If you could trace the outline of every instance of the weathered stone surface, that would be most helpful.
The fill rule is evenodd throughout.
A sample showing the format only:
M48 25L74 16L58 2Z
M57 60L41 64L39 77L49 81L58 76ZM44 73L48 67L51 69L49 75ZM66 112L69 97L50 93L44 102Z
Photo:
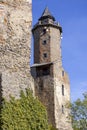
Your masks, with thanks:
M66 104L70 101L70 86L69 79L67 74L64 70L62 66L61 46L61 35L62 29L59 24L57 24L54 20L54 18L50 13L47 8L46 9L43 14L40 18L38 22L34 27L32 31L33 31L34 39L34 64L31 69L36 72L33 72L33 73L35 85L35 93L44 105L46 106L48 114L49 124L53 124L52 125L60 130L72 130L71 123L69 119L67 118L69 114L70 110L66 108ZM44 53L46 54L44 57Z
M55 117L56 127L60 129L58 130L72 130L71 123L71 122L68 117L69 117L69 113L70 111L66 106L67 103L70 102L70 86L68 76L66 72L65 72L63 68L60 68L59 72L58 69L56 70L58 73L58 75L56 76L54 76L54 82L55 80L54 87L54 100L55 104L54 102L55 106ZM64 94L63 96L62 89L62 84L64 87ZM64 76L62 76L62 71L64 72ZM62 107L63 105L63 109Z
M31 0L3 0L1 1L0 2L0 73L2 76L2 80L1 84L2 90L2 95L7 98L11 95L18 97L19 97L19 93L21 89L25 89L25 88L29 87L33 89L33 84L30 72L30 65L29 67L30 62L30 58L31 40L31 33L32 15L32 5Z
M46 16L48 19L39 22L38 26L34 28L33 32L34 36L34 63L38 63L40 67L34 67L34 71L38 70L38 73L40 70L41 77L37 76L37 72L33 72L34 76L35 74L34 80L31 76L30 67L30 61L31 39L31 35L32 13L32 1L30 0L0 0L0 104L2 96L8 99L10 95L14 96L17 98L21 97L20 96L20 89L24 90L28 87L32 89L35 94L47 108L49 123L50 123L54 126L60 130L72 130L71 125L67 118L68 114L69 114L69 110L65 108L66 103L71 100L70 99L70 86L68 77L62 66L61 51L61 27L57 24L55 24L53 20L54 20L53 16ZM62 84L64 87L64 94L62 94ZM42 54L46 53L48 57L46 57ZM42 65L39 64L46 63L48 64ZM46 32L44 32L44 29L46 29ZM45 43L46 40L46 45Z
M58 74L57 76L48 75L49 76L43 76L34 78L35 86L35 94L45 106L47 110L48 114L49 125L51 123L52 125L60 130L72 130L71 123L71 122L68 117L69 115L70 110L68 109L67 109L66 105L69 101L70 103L70 87L69 80L67 74L62 67L58 70L58 69L56 70ZM55 70L55 66L57 65L58 68L58 64L55 65L54 63L53 66L51 69L52 72L53 70L53 75L54 75ZM64 85L64 96L62 93L62 85ZM62 76L62 71L64 72L64 76ZM62 105L64 108L64 110L62 110Z
M49 125L51 122L52 124L55 128L55 116L54 111L55 107L54 100L54 79L53 78L49 76L44 76L46 77L41 77L36 79L35 82L35 94L39 99L45 106L47 110L48 116Z

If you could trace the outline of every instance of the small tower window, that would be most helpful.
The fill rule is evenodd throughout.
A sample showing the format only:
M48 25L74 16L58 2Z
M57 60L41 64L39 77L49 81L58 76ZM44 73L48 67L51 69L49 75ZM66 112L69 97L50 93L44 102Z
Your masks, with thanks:
M64 106L62 104L62 114L64 114Z
M46 33L46 29L44 27L43 32L44 35Z
M46 45L47 41L45 39L43 42L43 45Z
M47 57L47 53L45 53L43 55L45 59Z
M64 85L62 85L62 94L64 97Z

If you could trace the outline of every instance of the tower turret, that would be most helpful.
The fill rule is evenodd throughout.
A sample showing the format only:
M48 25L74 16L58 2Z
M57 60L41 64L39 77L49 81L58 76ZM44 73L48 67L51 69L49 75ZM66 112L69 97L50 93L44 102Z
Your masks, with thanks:
M47 63L52 62L59 61L60 67L62 63L61 62L61 47L60 49L61 44L60 46L61 38L62 28L59 24L55 22L55 19L51 14L48 9L49 8L45 8L44 12L43 12L41 17L39 18L38 22L34 27L32 31L33 31L34 39L34 63Z

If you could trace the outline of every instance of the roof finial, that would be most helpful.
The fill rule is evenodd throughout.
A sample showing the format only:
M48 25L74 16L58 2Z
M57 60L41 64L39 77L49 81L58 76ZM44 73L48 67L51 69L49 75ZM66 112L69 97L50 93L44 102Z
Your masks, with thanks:
M42 15L39 20L44 19L42 18L48 17L54 20L52 21L55 21L55 19L50 12L47 6L46 7L44 11L43 11Z

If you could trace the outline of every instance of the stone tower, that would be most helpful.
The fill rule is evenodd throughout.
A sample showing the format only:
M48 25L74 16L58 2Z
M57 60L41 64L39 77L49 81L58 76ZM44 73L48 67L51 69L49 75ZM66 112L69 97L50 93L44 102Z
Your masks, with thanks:
M69 121L67 117L69 113L69 110L65 107L67 102L70 101L70 86L68 76L62 66L61 49L61 41L62 27L59 25L60 24L55 22L55 19L51 14L48 9L49 8L46 8L43 13L41 17L39 18L38 23L34 26L32 30L34 39L34 63L31 68L31 71L34 78L35 88L35 93L36 95L45 106L46 106L48 114L49 123L53 125L55 127L60 129L58 130L72 130L70 121Z
M23 89L23 90L28 87L33 87L31 82L30 67L29 65L30 61L30 52L31 36L31 32L32 16L32 12L31 7L32 9L32 4L31 0L0 0L0 100L2 96L8 98L9 98L9 95L12 95L18 98L20 93L20 90Z

